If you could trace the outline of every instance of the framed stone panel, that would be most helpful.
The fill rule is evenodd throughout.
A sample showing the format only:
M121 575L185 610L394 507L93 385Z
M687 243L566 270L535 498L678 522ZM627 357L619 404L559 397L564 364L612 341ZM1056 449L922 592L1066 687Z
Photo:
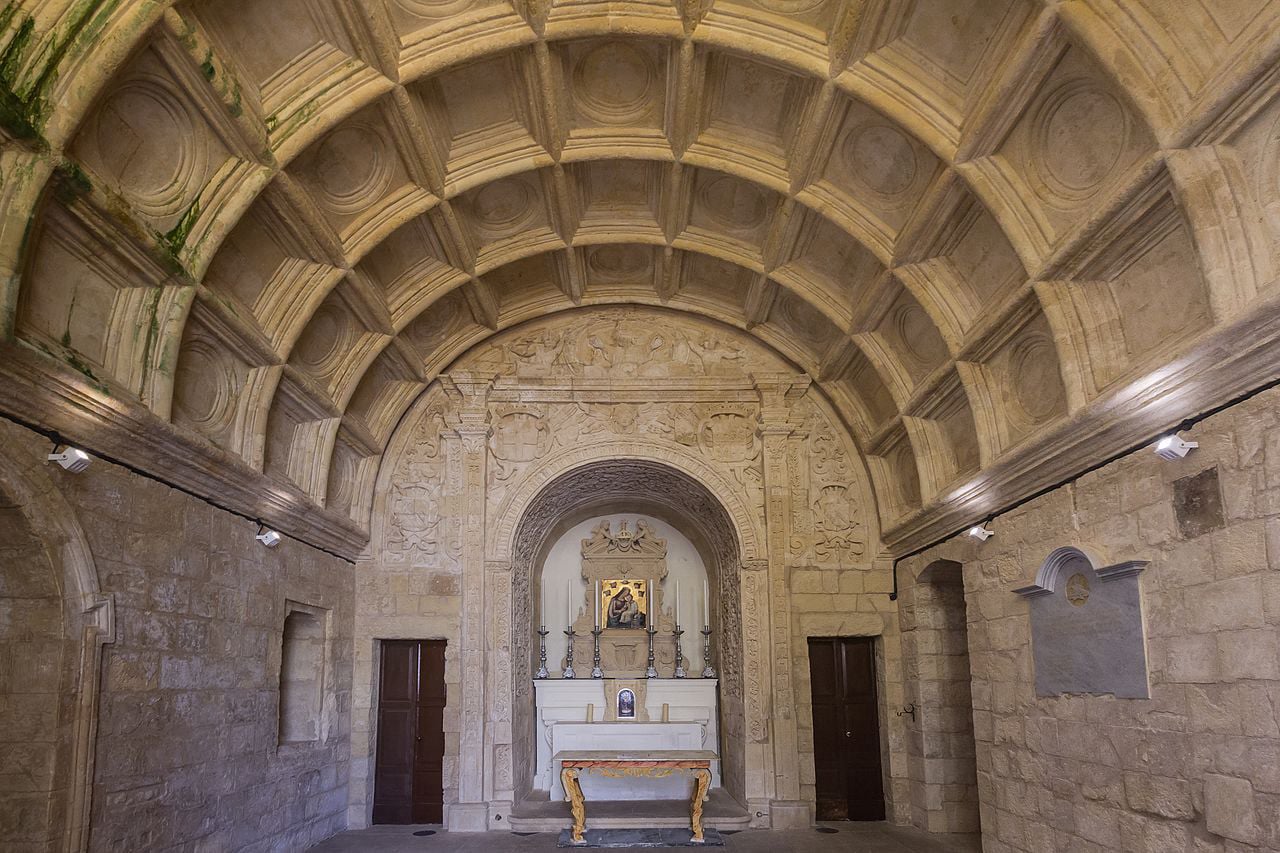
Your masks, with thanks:
M1138 576L1148 562L1135 560L1100 568L1082 551L1066 546L1051 553L1037 573L1036 583L1014 591L1029 599L1035 681L1037 696L1054 696L1064 694L1106 694L1121 698L1149 698L1149 685L1141 594Z

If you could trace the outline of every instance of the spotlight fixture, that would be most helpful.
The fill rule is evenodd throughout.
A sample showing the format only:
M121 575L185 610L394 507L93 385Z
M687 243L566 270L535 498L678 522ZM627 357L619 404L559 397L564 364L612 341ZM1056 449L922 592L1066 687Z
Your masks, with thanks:
M968 531L969 536L984 542L994 535L994 531L987 528L985 524L980 524L971 527Z
M1198 448L1198 443L1186 441L1175 434L1171 434L1159 439L1154 448L1154 452L1163 459L1172 461L1185 457L1192 450Z
M64 469L73 473L80 473L88 468L91 458L86 452L77 448L59 444L54 451L47 456L47 461L56 463Z
M282 539L281 534L274 530L266 528L260 524L259 532L255 535L255 539L268 548L274 548L279 544Z

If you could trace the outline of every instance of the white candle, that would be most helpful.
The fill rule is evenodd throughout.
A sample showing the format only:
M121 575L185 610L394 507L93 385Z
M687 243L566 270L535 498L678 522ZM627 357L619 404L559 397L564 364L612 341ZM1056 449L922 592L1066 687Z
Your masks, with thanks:
M572 599L573 597L573 578L567 579L567 626L571 628L574 621L574 611Z
M597 579L595 583L594 604L594 627L598 628L600 625L600 583Z
M539 623L541 628L545 628L545 621L547 617L546 609L545 586L545 577L540 580Z
M709 592L708 582L704 580L703 600L704 610L704 627L709 625L709 599L708 590Z
M654 585L654 581L651 577L647 583L648 597L646 603L646 628L653 627L653 601L656 594L656 588Z
M675 595L674 612L676 627L677 629L680 624L679 604L680 604L679 582L677 579L675 586Z

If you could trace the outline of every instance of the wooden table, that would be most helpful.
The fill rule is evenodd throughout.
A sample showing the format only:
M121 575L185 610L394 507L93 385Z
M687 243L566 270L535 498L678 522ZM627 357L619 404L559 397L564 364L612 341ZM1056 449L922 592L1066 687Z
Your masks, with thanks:
M704 841L702 822L703 804L707 798L711 777L710 764L719 757L715 752L706 750L655 750L628 752L619 751L584 750L557 752L552 759L561 766L561 779L573 817L571 839L573 844L586 844L583 835L585 827L585 800L578 778L584 771L612 777L633 776L663 777L680 770L691 770L695 783L690 808L692 840L699 843Z

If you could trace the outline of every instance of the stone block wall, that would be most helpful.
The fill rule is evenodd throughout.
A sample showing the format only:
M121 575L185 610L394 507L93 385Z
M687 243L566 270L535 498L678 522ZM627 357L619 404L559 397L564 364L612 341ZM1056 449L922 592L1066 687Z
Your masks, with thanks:
M905 701L915 712L904 715L910 784L911 823L931 832L977 832L979 822L965 600L960 565L946 560L933 563L919 583L909 584L899 593Z
M97 458L85 473L70 474L49 466L49 476L70 505L90 547L102 592L114 598L116 631L103 657L90 840L91 850L124 851L176 849L212 851L302 849L346 826L354 569L349 563L288 538L271 550L254 541L255 524ZM278 747L277 711L283 627L289 599L324 610L327 633L324 696L319 741ZM9 424L0 424L0 445L7 456L39 458L50 449L48 440Z
M877 637L879 725L882 741L882 775L887 804L886 818L895 824L910 821L906 740L907 728L895 713L904 703L902 652L897 605L888 598L893 586L888 562L877 561L869 568L812 567L794 569L789 577L793 620L793 661L802 799L811 803L816 801L812 696L808 641L809 637Z
M984 544L961 536L899 565L903 587L939 557L962 563L967 609L977 772L985 850L992 852L1061 850L1134 852L1280 850L1280 392L1272 390L1210 417L1183 435L1201 446L1181 461L1163 461L1146 447L994 520L995 536ZM1044 558L1058 546L1077 546L1110 564L1130 559L1150 560L1141 577L1151 698L1126 700L1100 695L1036 696L1027 601L1012 591L1032 583Z

